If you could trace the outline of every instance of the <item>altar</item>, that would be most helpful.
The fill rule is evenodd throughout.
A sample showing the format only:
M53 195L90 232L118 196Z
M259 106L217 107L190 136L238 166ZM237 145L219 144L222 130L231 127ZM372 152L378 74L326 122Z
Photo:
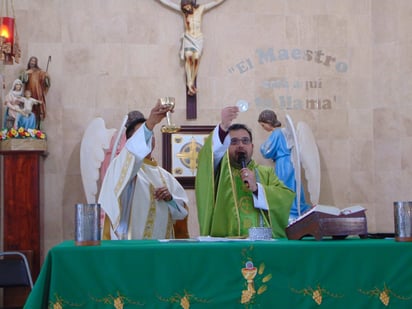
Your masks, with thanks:
M325 239L319 242L314 239L253 241L245 240L217 241L182 240L168 241L147 240L135 241L103 241L97 246L75 246L74 241L66 241L52 248L48 253L32 292L29 296L25 308L215 308L382 308L412 308L412 269L409 265L412 260L412 243L396 242L392 239L361 239L354 237L343 240Z

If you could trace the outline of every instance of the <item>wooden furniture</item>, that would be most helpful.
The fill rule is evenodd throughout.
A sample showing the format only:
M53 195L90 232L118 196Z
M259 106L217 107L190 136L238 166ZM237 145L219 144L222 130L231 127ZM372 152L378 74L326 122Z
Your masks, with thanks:
M3 232L3 251L23 251L26 255L29 261L31 267L33 280L35 281L40 270L40 206L41 174L43 157L46 153L45 148L45 141L33 143L29 140L25 145L25 139L20 141L11 143L0 142L0 154L3 158L3 164L2 168L3 178L3 220L2 224ZM20 295L23 293L14 294L5 289L4 296L4 304L16 303L16 298L23 298L24 303L26 295Z
M66 241L52 248L48 253L37 281L26 303L26 308L170 308L337 308L384 308L389 303L388 308L412 308L412 269L409 264L412 259L412 243L397 242L393 239L360 239L356 236L344 239L317 241L313 239L293 240L282 239L278 240L256 241L234 239L217 242L212 241L180 240L167 241L147 240L104 241L98 246L75 246L74 241Z
M286 232L288 239L295 240L299 240L306 236L312 236L317 240L321 240L325 237L330 236L335 239L342 239L352 235L357 235L364 239L368 235L365 211L355 213L349 214L342 214L338 216L319 212L314 212L298 221L295 222L286 228Z

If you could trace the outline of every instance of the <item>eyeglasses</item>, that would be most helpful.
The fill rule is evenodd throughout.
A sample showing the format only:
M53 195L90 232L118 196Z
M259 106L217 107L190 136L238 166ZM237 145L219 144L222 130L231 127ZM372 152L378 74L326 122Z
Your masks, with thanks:
M249 137L244 137L242 138L232 138L230 142L230 145L239 145L241 141L243 145L247 145L251 144L251 141Z

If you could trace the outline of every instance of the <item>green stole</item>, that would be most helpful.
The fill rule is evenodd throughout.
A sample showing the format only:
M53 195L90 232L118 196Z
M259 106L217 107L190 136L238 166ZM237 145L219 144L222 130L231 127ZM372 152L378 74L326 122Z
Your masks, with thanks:
M204 145L199 153L197 174L195 182L196 196L200 234L221 237L248 237L248 228L260 226L262 221L264 225L272 227L273 237L284 238L290 210L295 194L282 183L275 175L272 167L261 166L252 161L248 163L248 168L257 172L257 178L264 189L269 208L269 212L254 208L252 192L247 189L240 176L239 170L231 166L227 151L221 162L216 174L213 167L212 133L206 140Z

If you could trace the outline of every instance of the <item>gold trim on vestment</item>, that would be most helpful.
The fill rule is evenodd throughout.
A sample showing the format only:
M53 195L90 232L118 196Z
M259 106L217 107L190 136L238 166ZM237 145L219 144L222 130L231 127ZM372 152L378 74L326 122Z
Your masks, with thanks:
M151 239L153 235L154 224L156 216L156 202L154 199L154 193L155 189L153 185L154 184L150 184L150 189L149 187L150 195L150 205L146 222L144 230L143 239Z
M117 197L119 192L124 186L123 185L125 180L127 176L128 171L134 157L130 152L127 152L126 157L125 164L123 165L119 179L115 187L114 191L116 195Z
M235 208L238 225L238 230L237 235L241 235L241 223L239 211L239 205L237 197L237 193L235 181L232 172L229 156L229 152L227 151L226 153L228 165L228 170L231 184L232 190L233 200L235 204Z
M119 192L124 189L125 185L124 184L128 174L128 170L130 169L130 165L133 164L134 157L130 152L126 152L125 164L122 165L122 169L118 180L114 189L114 193L117 199L117 202L119 206L119 212L121 215L122 211L121 195L119 195ZM109 221L111 225L113 232L115 231L120 223L121 216L120 215L116 218L116 222ZM110 237L107 239L111 239L111 235ZM104 232L105 236L106 232ZM105 223L103 224L106 224L106 220Z
M143 238L146 239L151 239L153 235L154 224L156 217L156 201L154 197L155 195L155 186L150 182L150 205L148 215L145 226ZM167 183L158 166L157 162L153 159L149 159L145 158L143 162L144 163L141 168L145 172L144 164L150 165L156 167L158 171L160 178L164 186L167 187ZM168 211L168 221L167 225L165 238L171 238L174 236L173 231L173 223L171 217L170 211Z

